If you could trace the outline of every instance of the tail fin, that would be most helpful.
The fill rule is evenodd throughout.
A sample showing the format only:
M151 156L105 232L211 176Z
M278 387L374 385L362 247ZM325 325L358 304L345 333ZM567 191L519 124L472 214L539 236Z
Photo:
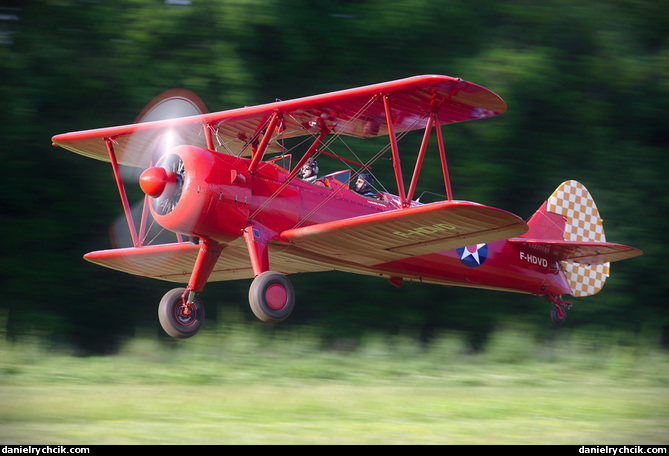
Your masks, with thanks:
M593 199L587 189L581 183L571 180L562 183L528 222L529 231L520 238L516 238L513 242L525 249L548 256L558 261L571 289L571 295L577 297L594 295L601 290L610 272L610 263L642 254L638 249L618 244L607 243L604 232L603 223Z
M573 180L564 182L558 187L548 199L547 210L565 218L564 240L579 242L606 242L603 224L593 198L585 187L578 182ZM586 264L569 261L561 261L561 265L572 291L572 295L576 297L593 295L600 291L610 273L610 263L596 264Z

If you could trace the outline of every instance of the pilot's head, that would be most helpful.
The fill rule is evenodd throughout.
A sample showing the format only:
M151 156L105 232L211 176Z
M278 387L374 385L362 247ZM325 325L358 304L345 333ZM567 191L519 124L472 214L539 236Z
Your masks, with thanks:
M319 169L316 159L310 158L302 167L300 172L303 179L317 176Z
M355 187L356 192L361 193L372 191L372 185L374 180L371 173L361 173L358 178L356 182Z

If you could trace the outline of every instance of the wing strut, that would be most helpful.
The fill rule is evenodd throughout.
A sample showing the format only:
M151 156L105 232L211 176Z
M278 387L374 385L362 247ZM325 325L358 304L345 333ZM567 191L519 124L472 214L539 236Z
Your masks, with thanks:
M116 181L119 192L131 235L134 247L139 247L138 237L129 204L126 192L121 179L119 166L117 161L111 138L105 138L105 140L109 154L114 176Z
M249 166L249 172L254 173L258 165L261 161L263 157L273 133L274 129L279 118L279 113L276 111L274 111L270 119L269 124L265 132L262 140L259 146L253 153L251 164Z
M213 143L212 130L212 128L210 124L205 122L204 124L203 122L203 130L205 137L208 150L209 149L214 151L216 150Z
M409 207L413 197L431 133L433 127L436 129L438 144L447 196L448 201L452 201L452 192L445 151L443 137L439 123L438 116L438 112L433 112L428 116L423 138L417 159L408 193L405 193L398 149L394 128L389 100L387 95L383 97L392 153L393 164L398 190L400 201L402 207Z
M402 175L397 140L395 134L391 110L388 95L384 95L383 99L388 128L388 130L392 151L393 164L398 190L398 194L402 207L407 207L409 204L406 197Z
M445 152L442 133L440 127L437 115L437 113L433 113L434 120L436 129L439 146L440 155L441 157L442 167L446 189L448 201L452 201L452 195L451 186Z
M323 129L318 137L295 166L284 182L281 185L270 197L266 199L264 203L258 207L254 213L248 219L253 220L257 214L265 208L275 197L279 195L284 188L290 184L300 171L302 167L318 148L325 136L329 133L327 129L323 128Z
M286 179L286 183L288 183L294 179L300 171L304 165L317 149L320 145L325 137L329 132L324 128L314 142L300 160L295 166L289 175ZM279 191L285 187L284 183Z
M430 136L430 132L432 128L434 119L435 116L428 116L428 122L426 126L418 157L417 158L413 176L408 195L407 196L407 201L412 201L418 177L420 173L421 168L427 146Z

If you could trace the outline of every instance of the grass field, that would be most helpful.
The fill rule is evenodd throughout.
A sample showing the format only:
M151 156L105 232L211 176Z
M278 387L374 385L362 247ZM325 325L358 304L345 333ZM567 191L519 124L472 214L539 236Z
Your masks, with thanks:
M570 333L549 344L536 342L520 331L499 332L485 352L470 356L456 334L445 335L426 350L408 338L371 338L353 351L325 351L318 348L317 339L304 332L271 336L254 327L238 327L221 332L205 332L190 340L167 345L152 338L134 338L118 355L99 357L75 357L61 351L49 352L35 343L0 344L0 442L4 444L494 444L665 444L669 443L669 355L647 344L604 335Z

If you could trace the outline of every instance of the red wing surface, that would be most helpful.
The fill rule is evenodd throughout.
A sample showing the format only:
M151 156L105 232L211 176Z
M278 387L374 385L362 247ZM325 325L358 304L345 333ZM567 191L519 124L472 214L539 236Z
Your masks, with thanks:
M507 109L504 101L494 93L480 86L457 78L427 75L297 99L194 116L63 134L52 137L53 143L75 153L109 162L109 154L104 140L109 138L114 146L119 164L124 165L147 167L150 163L140 163L137 158L139 152L155 146L156 141L161 140L161 133L168 129L178 137L173 144L207 145L209 136L213 148L222 153L250 155L252 147L260 139L271 116L277 112L281 119L270 140L270 151L282 150L276 140L305 135L318 135L324 127L331 133L365 138L388 135L388 127L384 107L383 97L388 96L395 131L405 131L425 128L430 113L437 112L440 125L477 119L499 115Z

